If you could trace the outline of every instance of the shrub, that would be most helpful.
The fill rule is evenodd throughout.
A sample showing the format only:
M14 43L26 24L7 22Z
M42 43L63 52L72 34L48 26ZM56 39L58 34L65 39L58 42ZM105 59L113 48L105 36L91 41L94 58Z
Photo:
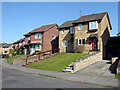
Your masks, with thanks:
M12 56L16 56L16 53L12 53Z
M79 45L81 46L77 46L76 50L74 51L78 53L83 53L84 50L84 48L85 50L84 45Z
M38 52L41 53L39 52L44 52L44 51L43 49ZM39 54L42 55L44 55L44 53Z
M21 50L19 48L17 51L18 56L19 55L21 54Z
M6 57L4 58L9 58L9 54L8 54L4 56Z

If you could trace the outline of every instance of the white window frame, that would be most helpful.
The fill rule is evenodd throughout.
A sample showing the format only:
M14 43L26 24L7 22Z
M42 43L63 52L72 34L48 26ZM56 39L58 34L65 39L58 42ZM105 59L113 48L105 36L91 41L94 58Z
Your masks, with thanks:
M79 24L78 26L78 30L82 30L82 24ZM81 27L80 28L80 26L81 26Z
M31 36L29 36L29 41L31 38Z
M89 22L89 30L98 29L98 22L96 21L92 21L94 22ZM93 26L92 27L92 25L93 25Z
M74 27L70 27L70 34L74 34Z
M41 38L41 33L36 33L35 35L35 39L37 39Z
M57 37L54 35L52 35L52 39L55 39ZM54 37L53 38L53 36L54 36Z
M62 34L65 34L65 29L62 29ZM64 31L64 32L63 33L63 31Z
M20 45L22 45L22 41L21 40Z
M62 41L62 47L67 47L67 41Z
M78 45L85 45L86 44L86 40L84 39L85 40L85 44L83 44L83 39L78 39ZM79 40L81 40L81 44L79 44Z

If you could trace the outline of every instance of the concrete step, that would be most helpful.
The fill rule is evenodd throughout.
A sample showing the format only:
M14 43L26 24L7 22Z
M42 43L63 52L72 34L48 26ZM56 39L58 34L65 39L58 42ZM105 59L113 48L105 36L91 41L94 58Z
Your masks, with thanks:
M73 72L73 70L65 69L64 68L63 72Z
M72 67L66 67L66 69L72 70Z

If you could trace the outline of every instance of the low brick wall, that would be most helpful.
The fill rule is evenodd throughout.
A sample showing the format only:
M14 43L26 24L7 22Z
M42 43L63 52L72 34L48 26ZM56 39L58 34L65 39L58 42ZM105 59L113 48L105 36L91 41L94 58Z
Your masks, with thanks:
M74 72L75 72L84 68L92 64L101 60L102 60L102 56L101 52L100 52L96 54L87 58L83 60L78 61L80 62L76 62L72 65L74 65Z
M26 57L21 57L17 58L14 58L13 60L13 64L15 64L20 63L25 61Z

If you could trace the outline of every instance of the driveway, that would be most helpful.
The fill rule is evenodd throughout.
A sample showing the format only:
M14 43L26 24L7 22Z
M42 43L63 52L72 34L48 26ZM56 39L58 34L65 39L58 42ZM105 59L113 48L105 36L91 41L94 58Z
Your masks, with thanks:
M114 78L115 76L115 74L111 73L110 69L109 71L111 64L109 60L103 60L98 62L97 62L83 69L76 72L75 74L80 75L92 76L99 77L110 78Z

